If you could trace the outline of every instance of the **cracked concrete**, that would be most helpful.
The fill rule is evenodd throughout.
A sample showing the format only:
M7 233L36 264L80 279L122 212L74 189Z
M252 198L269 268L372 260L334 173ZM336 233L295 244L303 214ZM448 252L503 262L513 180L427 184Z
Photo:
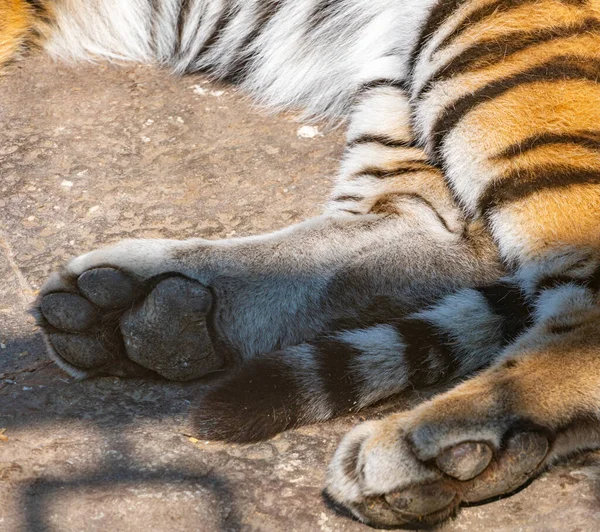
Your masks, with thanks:
M47 361L42 341L27 310L40 285L52 270L76 254L128 237L211 238L248 235L279 228L317 213L341 153L340 130L317 136L289 118L263 115L231 87L214 86L201 76L178 79L148 67L95 65L63 66L44 58L30 58L13 66L0 81L0 424L8 441L0 441L0 530L13 531L278 530L362 531L367 527L334 513L322 500L324 469L341 435L364 416L355 416L290 432L258 445L238 446L196 441L188 424L188 409L200 384L175 384L106 378L76 383ZM600 454L592 453L556 468L513 497L466 510L443 530L596 531L600 522ZM377 417L399 406L387 405L363 414Z

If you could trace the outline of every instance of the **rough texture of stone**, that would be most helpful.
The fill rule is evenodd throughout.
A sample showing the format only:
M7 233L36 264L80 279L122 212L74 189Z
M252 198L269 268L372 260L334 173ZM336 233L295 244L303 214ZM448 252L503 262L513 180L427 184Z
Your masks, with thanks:
M296 134L302 125L286 117L273 118L260 113L230 87L217 87L200 76L177 79L149 67L93 65L59 66L44 58L31 58L12 66L0 83L0 425L9 441L0 441L0 529L10 531L110 531L184 530L195 531L282 530L359 532L368 528L334 512L322 500L325 468L341 436L364 417L378 417L400 406L387 406L325 424L292 431L258 445L238 446L194 440L188 424L188 411L203 383L181 384L107 378L75 382L47 360L40 337L27 310L42 282L57 266L77 254L128 237L215 238L253 234L282 227L317 213L328 191L328 181L341 154L341 131L308 139ZM596 531L600 520L600 455L590 454L557 468L511 498L464 510L458 519L443 528L447 531Z

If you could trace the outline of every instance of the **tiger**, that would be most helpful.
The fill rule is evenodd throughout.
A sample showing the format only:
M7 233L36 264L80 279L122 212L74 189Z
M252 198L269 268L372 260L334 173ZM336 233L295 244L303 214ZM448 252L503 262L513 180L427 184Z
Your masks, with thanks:
M219 372L224 375L205 389L192 413L198 436L205 439L252 443L298 426L352 413L397 394L447 387L415 407L357 425L340 443L327 471L326 492L332 502L366 524L379 527L436 526L457 515L462 506L509 495L566 457L600 446L600 0L0 0L0 63L9 63L35 47L59 59L150 63L180 75L201 71L237 86L262 106L347 126L345 151L322 215L271 234L221 240L130 240L77 257L49 278L34 305L53 360L75 378L111 375L189 381Z

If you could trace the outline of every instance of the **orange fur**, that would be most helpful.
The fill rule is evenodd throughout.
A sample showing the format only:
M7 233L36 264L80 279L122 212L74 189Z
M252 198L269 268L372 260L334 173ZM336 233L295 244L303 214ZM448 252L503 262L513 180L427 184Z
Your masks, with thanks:
M37 11L25 0L0 0L0 65L4 64L18 56L27 45L36 44L47 34L50 15L50 7L47 3L40 4L44 7Z
M581 22L583 13L580 7L571 6L560 1L548 0L532 4L526 4L520 7L504 11L499 10L494 16L488 18L464 31L448 48L444 48L442 53L452 55L456 53L457 49L469 46L479 41L490 41L503 36L510 32L523 31L535 32L548 27L548 13L550 12L565 25Z
M554 430L568 423L589 407L593 410L600 400L600 390L597 376L600 369L600 359L597 346L600 339L597 323L600 313L597 311L585 319L586 324L570 335L561 335L554 338L545 333L543 341L538 335L530 344L525 340L513 347L514 357L510 358L511 364L502 363L412 411L414 422L421 424L441 422L448 423L456 419L478 420L501 412L505 408L515 415ZM405 413L385 419L393 426L400 419L409 417Z
M495 156L509 145L542 132L555 133L573 133L580 130L596 130L600 121L600 109L597 103L600 99L600 89L597 84L581 80L541 81L516 87L504 95L481 105L464 118L459 128L464 138L469 139L477 151L491 157ZM519 159L526 163L530 158ZM597 43L600 51L600 38ZM493 130L493 135L488 134Z
M600 249L600 185L580 185L567 188L541 191L523 201L508 205L503 209L500 217L504 226L512 227L519 232L522 240L526 241L530 255L543 254L553 248L563 247L589 249Z

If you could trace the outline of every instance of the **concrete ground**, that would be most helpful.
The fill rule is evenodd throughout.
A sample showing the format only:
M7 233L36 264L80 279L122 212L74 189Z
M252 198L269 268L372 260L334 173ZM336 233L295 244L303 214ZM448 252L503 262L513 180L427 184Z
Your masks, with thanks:
M339 131L308 138L298 134L301 125L286 117L270 117L260 113L230 87L215 86L199 76L176 79L149 67L115 67L102 65L58 66L45 58L31 58L12 66L0 83L0 423L0 465L0 531L44 531L251 530L362 531L368 528L332 511L321 499L325 467L341 435L361 419L357 416L293 431L257 445L235 446L194 440L188 424L188 408L199 386L102 378L77 383L46 360L42 340L26 310L49 272L74 255L128 237L219 238L252 234L279 228L317 213L341 153ZM444 531L596 531L600 529L600 454L590 454L555 469L515 496L488 505L466 509ZM363 414L376 417L393 408L389 405Z

